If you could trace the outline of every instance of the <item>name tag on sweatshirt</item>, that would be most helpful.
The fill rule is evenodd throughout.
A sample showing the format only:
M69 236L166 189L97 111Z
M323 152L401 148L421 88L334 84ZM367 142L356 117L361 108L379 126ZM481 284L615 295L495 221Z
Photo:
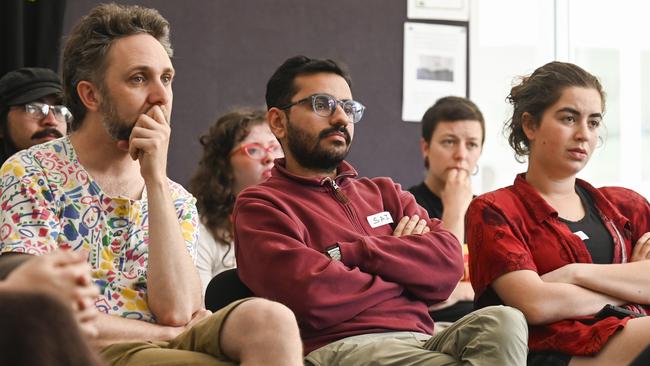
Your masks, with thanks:
M367 217L367 220L369 224L372 228L376 228L380 226L393 223L393 220L389 212L385 211L384 212L378 213Z

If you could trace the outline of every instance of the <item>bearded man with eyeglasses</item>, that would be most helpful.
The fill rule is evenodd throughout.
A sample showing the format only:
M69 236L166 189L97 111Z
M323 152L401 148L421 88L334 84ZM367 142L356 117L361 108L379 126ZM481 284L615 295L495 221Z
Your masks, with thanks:
M352 97L350 76L335 61L296 56L285 61L269 79L266 92L267 116L271 129L283 147L285 158L276 160L270 179L241 191L234 209L235 243L238 273L242 281L257 295L283 303L295 312L303 340L306 365L358 366L363 365L525 365L527 352L527 325L522 313L510 307L488 307L471 314L432 336L434 324L427 307L446 300L463 274L463 262L460 243L448 226L436 219L429 219L426 210L418 205L412 195L388 178L362 178L345 159L351 146L355 130L366 108Z
M53 70L42 68L20 68L4 75L0 80L0 165L9 157L19 151L66 135L68 125L72 120L72 115L67 107L63 105L63 92L60 79Z

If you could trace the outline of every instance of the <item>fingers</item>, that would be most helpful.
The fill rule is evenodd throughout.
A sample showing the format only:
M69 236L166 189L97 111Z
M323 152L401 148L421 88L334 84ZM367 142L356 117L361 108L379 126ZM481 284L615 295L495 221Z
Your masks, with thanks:
M78 323L79 328L83 336L87 338L94 338L98 337L99 333L99 332L97 328L94 323L90 322L87 322L83 323Z
M419 235L430 231L427 225L428 221L424 219L420 219L418 215L414 215L410 217L406 216L402 217L399 222L393 233L394 236L410 235L414 234Z
M67 285L80 286L88 286L92 284L91 272L91 268L89 264L85 262L79 263L70 264L54 269L51 274L53 277L55 276L65 281Z
M463 169L460 169L458 170L457 179L460 181L464 183L468 183L471 181L470 178L470 174L467 170Z
M158 150L165 146L169 138L171 132L160 107L156 106L149 112L154 116L143 115L137 120L130 136L128 152L133 160L140 158L143 153L150 153Z
M81 311L75 312L75 318L80 330L83 335L87 337L94 338L98 336L99 332L94 320L98 317L98 311L94 307Z
M81 263L85 263L87 258L88 252L86 251L55 250L55 251L40 257L44 261L51 261L52 265L57 266L65 266L70 264Z
M97 318L99 314L98 309L94 306L94 302L91 306L86 306L85 308L77 310L75 313L75 315L78 321L82 322L86 322L91 321Z
M99 290L97 286L93 283L86 286L77 286L76 291L76 296L80 299L81 303L80 303L82 308L89 307L94 307L95 299L100 295Z
M467 185L471 185L471 181L469 172L467 170L459 168L449 169L447 176L446 185L460 185L458 184Z
M163 105L154 105L144 114L150 117L156 122L160 124L165 124L169 125L169 118L166 107Z
M408 235L412 234L419 221L419 217L418 215L415 215L411 216L404 229L403 234L404 235Z
M406 225L409 221L410 218L407 216L403 216L405 217L402 217L398 223L398 224L394 230L393 235L394 236L401 236Z
M638 261L648 259L650 258L650 232L647 232L640 237L635 244L633 249L631 261Z
M422 219L420 220L419 220L412 233L412 234L416 234L419 235L424 233L424 229L427 228L427 221L423 219Z

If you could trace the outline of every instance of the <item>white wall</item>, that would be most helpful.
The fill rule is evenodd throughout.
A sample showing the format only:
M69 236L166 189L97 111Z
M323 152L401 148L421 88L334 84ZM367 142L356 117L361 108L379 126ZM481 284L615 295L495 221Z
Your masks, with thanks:
M529 74L536 68L554 59L576 63L600 78L608 95L604 125L605 144L597 150L588 166L579 176L598 186L607 185L619 185L631 188L650 198L650 104L644 102L650 96L650 23L644 19L650 12L650 4L629 0L614 1L596 0L500 0L490 1L470 0L470 96L484 112L487 125L487 139L480 165L481 171L475 185L475 192L485 192L511 184L516 173L525 171L527 165L517 163L503 133L503 125L512 113L505 99L517 76Z

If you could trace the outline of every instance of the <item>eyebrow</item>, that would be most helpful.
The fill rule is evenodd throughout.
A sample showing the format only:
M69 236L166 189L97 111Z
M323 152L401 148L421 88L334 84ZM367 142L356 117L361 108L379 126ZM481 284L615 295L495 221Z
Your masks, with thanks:
M459 135L451 133L447 133L440 136L443 138L459 138ZM479 137L469 136L468 135L467 140L477 140L481 139Z
M566 112L577 115L581 115L581 113L577 110L573 108L569 107L566 107L559 109L556 113ZM602 113L593 113L588 116L592 118L596 117L601 118L602 118Z
M144 65L137 65L132 67L128 68L128 73L131 73L137 71L152 72L153 70L150 66ZM175 70L171 67L167 67L163 69L163 73L170 73L175 74Z

